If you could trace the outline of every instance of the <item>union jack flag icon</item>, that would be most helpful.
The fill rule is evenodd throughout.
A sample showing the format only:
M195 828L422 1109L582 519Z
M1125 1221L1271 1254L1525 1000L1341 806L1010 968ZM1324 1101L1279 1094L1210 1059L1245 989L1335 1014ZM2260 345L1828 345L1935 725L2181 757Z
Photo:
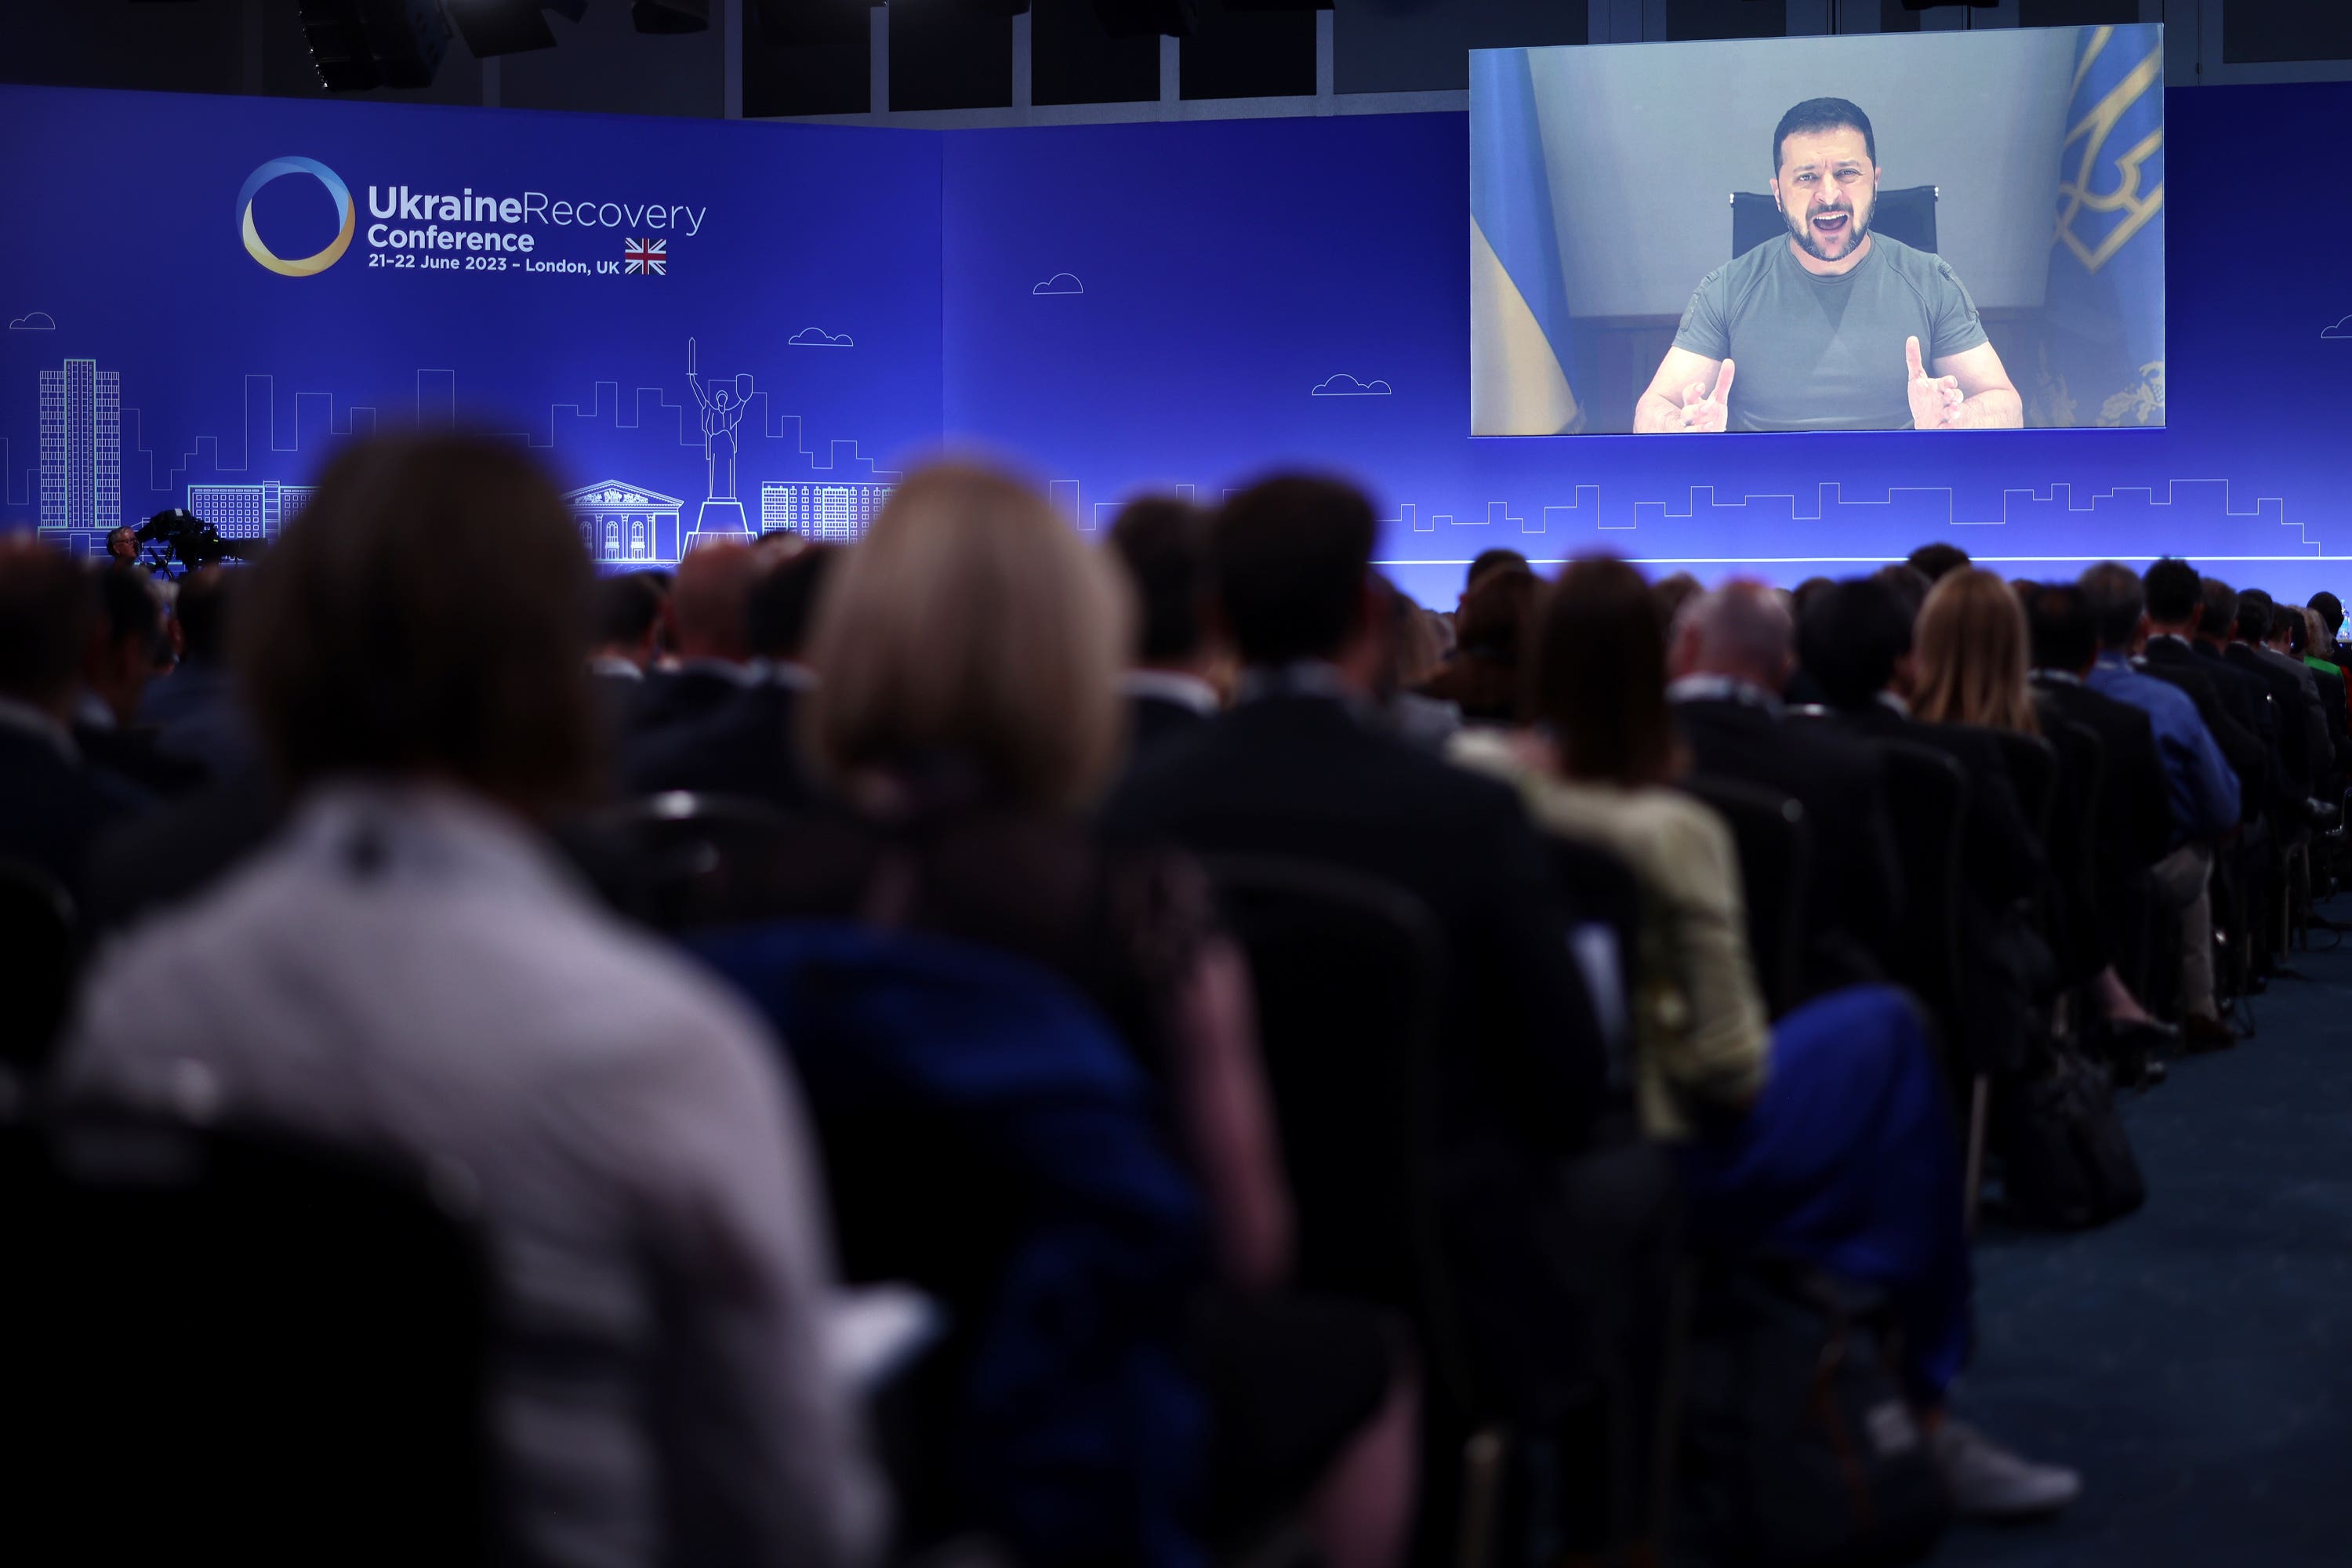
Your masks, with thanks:
M629 274L667 275L666 239L645 238L625 240L625 272Z

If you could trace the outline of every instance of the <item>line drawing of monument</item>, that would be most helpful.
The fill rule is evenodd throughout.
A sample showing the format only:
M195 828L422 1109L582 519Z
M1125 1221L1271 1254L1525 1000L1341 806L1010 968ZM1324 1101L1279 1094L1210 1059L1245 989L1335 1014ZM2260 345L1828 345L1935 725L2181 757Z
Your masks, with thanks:
M739 373L731 386L706 389L696 371L696 342L689 338L688 380L698 405L709 479L706 497L698 508L695 527L684 542L682 553L720 540L749 541L755 537L740 501L735 497L735 474L740 426L752 392L752 376ZM720 447L724 444L723 484Z

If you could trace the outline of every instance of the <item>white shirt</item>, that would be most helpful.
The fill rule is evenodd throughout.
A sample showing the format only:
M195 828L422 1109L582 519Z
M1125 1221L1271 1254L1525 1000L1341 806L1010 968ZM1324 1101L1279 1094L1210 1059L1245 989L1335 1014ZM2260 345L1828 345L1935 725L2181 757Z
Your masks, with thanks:
M781 1054L756 1016L679 957L600 911L518 822L447 789L348 786L315 793L280 842L210 897L137 931L106 957L89 984L63 1073L71 1098L185 1107L191 1096L232 1114L459 1170L478 1199L509 1342L563 1350L493 1367L496 1421L509 1487L504 1511L527 1563L568 1565L713 1562L822 1565L866 1559L877 1543L882 1507L843 1387L825 1366L824 1329L835 1294L812 1142ZM640 1416L653 1393L678 1412L674 1443Z

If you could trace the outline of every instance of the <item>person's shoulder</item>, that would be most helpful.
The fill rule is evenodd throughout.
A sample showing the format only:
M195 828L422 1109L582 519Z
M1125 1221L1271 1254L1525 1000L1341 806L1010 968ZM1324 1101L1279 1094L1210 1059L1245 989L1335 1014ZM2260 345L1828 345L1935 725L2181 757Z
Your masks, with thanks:
M1946 259L1938 253L1923 250L1887 236L1874 232L1872 241L1889 271L1924 297L1947 296L1955 292L1967 297L1967 289Z
M1764 276L1773 268L1787 241L1783 236L1776 235L1735 257L1702 279L1701 289L1712 285L1737 293Z

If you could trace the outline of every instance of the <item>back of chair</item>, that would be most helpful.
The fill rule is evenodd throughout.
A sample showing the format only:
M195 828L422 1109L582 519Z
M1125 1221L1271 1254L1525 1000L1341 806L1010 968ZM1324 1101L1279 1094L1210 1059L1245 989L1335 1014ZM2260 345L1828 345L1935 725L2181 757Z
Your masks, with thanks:
M566 836L568 845L614 904L656 929L672 932L763 913L756 894L777 839L790 820L774 806L761 801L708 794L668 792L625 803L574 826Z
M1759 980L1772 1016L1779 1017L1802 999L1805 943L1805 913L1811 860L1810 828L1801 805L1792 797L1741 781L1694 774L1684 778L1678 786L1722 816L1733 834L1739 860L1749 944Z
M1573 925L1604 928L1614 945L1616 1000L1621 1008L1630 1005L1641 930L1643 897L1638 877L1626 862L1605 848L1577 840L1547 834L1546 844L1555 885Z
M63 1562L268 1564L474 1563L492 1556L484 1371L488 1287L476 1235L411 1175L276 1137L127 1121L0 1127L1 1344L11 1360L0 1435L8 1536L17 1552L46 1538Z
M2044 712L2042 716L2044 736L2055 752L2058 776L2050 825L2043 839L2063 907L2053 912L2053 929L2064 931L2069 980L2087 979L2092 958L2101 948L2095 928L2099 918L2097 847L2100 835L2100 810L2105 778L2105 742L2090 727Z
M38 868L18 860L0 861L0 951L9 955L13 978L0 992L0 1078L13 1072L32 1079L45 1071L73 994L82 946L75 904L63 887Z
M1992 736L1999 743L2027 825L2045 846L2048 842L2058 795L2058 757L2049 740L2005 730L1983 729L1977 731Z
M1375 1300L1412 1313L1424 1334L1443 1389L1461 1404L1473 1397L1438 1245L1431 1168L1430 1083L1450 965L1443 931L1418 900L1391 884L1311 862L1237 856L1207 862L1224 917L1249 959L1258 1015L1260 1044L1297 1224L1297 1276L1300 1286Z
M1905 924L1898 945L1903 965L1899 978L1947 1025L1960 991L1960 902L1963 896L1962 840L1970 789L1964 769L1950 754L1916 742L1890 740L1878 742L1886 778L1889 814L1902 866Z
M1937 209L1939 187L1930 184L1881 190L1876 196L1870 220L1872 230L1933 255L1938 248ZM1769 193L1734 192L1730 197L1733 216L1732 254L1738 256L1788 231L1786 223Z

